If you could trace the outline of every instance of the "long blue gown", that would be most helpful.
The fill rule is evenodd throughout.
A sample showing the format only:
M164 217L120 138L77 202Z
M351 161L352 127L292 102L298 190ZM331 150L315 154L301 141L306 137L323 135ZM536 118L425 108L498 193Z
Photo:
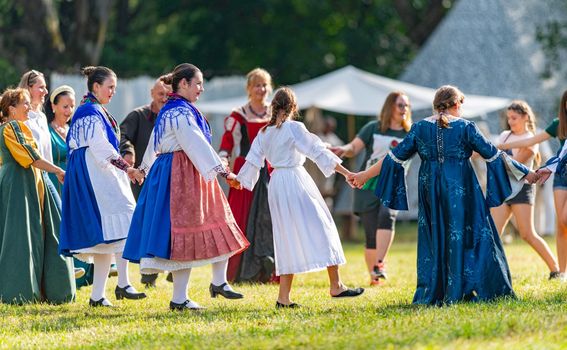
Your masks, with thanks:
M385 157L375 193L388 208L407 211L407 202L403 162L418 153L422 162L419 170L418 189L419 204L418 217L417 286L413 301L416 304L440 305L463 301L489 300L502 296L514 296L508 265L497 230L490 215L489 207L499 205L518 188L528 169L505 155L484 138L474 123L460 118L450 120L449 128L442 128L432 117L415 124L401 143ZM474 150L487 160L487 192L485 198L469 160Z

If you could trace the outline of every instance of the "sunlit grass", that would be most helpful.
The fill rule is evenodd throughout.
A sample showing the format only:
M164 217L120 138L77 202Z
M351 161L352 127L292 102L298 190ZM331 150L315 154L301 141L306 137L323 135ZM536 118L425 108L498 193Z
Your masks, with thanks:
M243 348L252 349L275 348L347 348L351 349L406 348L490 349L495 348L567 348L567 284L547 280L548 271L539 257L525 243L518 240L505 247L514 279L513 284L519 299L480 304L460 304L447 307L415 307L411 305L415 283L415 225L398 225L399 234L390 253L387 266L390 278L384 286L368 288L363 296L348 300L336 300L329 297L326 272L298 275L294 282L293 299L304 306L298 310L276 310L274 306L277 294L277 285L239 285L234 288L245 294L245 299L233 301L220 298L211 299L207 292L211 274L210 267L196 268L191 275L190 298L209 308L201 313L168 311L172 286L161 275L156 289L148 291L148 298L140 301L116 301L113 294L117 278L111 278L107 287L108 298L118 307L113 309L91 308L87 306L90 288L80 289L76 303L57 306L41 304L20 306L0 305L0 348L95 348L99 349L120 348ZM343 279L350 286L367 286L369 280L363 258L363 244L345 243L348 264L340 269ZM131 278L137 288L141 289L136 265L131 267ZM556 246L551 238L552 250Z

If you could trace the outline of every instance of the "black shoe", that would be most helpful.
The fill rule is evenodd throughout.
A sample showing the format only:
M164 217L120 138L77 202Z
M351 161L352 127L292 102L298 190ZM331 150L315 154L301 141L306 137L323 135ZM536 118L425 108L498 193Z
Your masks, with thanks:
M332 295L333 299L334 298L355 297L360 295L364 292L364 288L360 288L350 289L350 288L346 290L337 295Z
M549 280L558 279L560 279L562 274L560 273L562 272L557 271L554 271L550 272L549 276Z
M239 293L232 291L228 290L224 290L224 286L228 285L226 284L228 283L224 283L219 286L215 286L215 285L211 283L209 289L211 297L214 298L219 294L228 299L239 299L243 298L243 295Z
M104 304L104 302L106 299L104 297L96 301L92 299L89 299L89 306L92 307L113 307L113 306L109 301L108 304Z
M170 272L167 274L166 281L173 283L173 277L171 272Z
M126 287L122 288L118 286L116 286L115 292L116 300L120 300L124 298L129 299L142 299L146 297L146 293L140 292L131 293L126 290L130 287L132 286L128 285Z
M278 301L276 301L276 308L300 308L301 306L299 304L295 303L287 304L283 304Z
M187 299L182 303L175 303L171 301L170 302L169 306L170 310L174 311L178 311L191 310L196 311L205 309L205 308L200 306L196 307L193 307L187 306L191 301Z
M156 281L158 277L158 274L156 273L154 274L142 274L141 277L141 283L145 285L146 288L151 288L156 287Z

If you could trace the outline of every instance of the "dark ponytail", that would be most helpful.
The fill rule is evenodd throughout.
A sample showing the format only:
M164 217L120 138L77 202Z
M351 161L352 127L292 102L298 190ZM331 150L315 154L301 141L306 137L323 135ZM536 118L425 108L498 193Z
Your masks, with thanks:
M107 78L112 77L116 77L116 74L109 68L102 66L88 66L81 69L81 74L87 76L87 86L89 92L93 92L94 83L99 83L97 84L102 85Z

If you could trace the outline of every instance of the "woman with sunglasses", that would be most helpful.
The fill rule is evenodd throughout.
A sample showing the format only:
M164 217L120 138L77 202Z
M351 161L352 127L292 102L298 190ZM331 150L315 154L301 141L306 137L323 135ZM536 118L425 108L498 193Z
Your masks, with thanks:
M540 256L544 260L550 271L549 279L557 278L560 276L558 264L549 247L545 241L535 232L534 215L535 185L526 183L515 197L508 200L500 206L491 208L491 213L497 229L501 235L505 227L513 214L516 222L515 223L523 240L527 242ZM535 132L535 116L529 105L525 101L515 100L508 106L506 111L507 123L509 130L503 131L499 137L499 143L517 141L533 137ZM517 148L505 151L514 159L531 169L535 163L539 163L538 144L529 147Z
M558 264L559 264L560 277L564 277L567 266L567 215L562 215L567 208L567 173L560 172L556 172L553 181L553 189L555 206L557 218L557 231L556 240ZM497 147L503 150L508 150L531 146L550 139L553 137L557 138L563 148L567 135L567 89L563 94L560 101L558 115L547 127L544 131L540 132L534 136L523 140L504 143Z
M329 148L339 157L353 157L359 154L362 150L366 150L366 155L361 170L366 169L381 159L405 137L411 126L411 110L408 96L402 92L396 90L387 96L377 120L373 120L365 125L351 142L343 146ZM370 285L378 285L381 279L386 279L386 272L384 266L385 258L393 241L397 211L385 207L375 195L371 185L362 189L355 189L353 212L360 216L365 232L366 240L365 259L371 278Z

